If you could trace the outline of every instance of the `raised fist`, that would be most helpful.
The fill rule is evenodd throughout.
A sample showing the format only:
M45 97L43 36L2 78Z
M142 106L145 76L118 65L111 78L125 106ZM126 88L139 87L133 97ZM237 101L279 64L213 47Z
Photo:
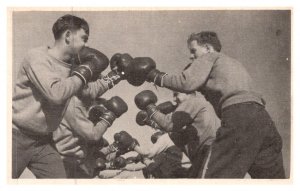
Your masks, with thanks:
M135 146L139 144L138 143L136 139L135 139L129 134L125 131L122 131L117 134L117 136L115 133L114 139L115 137L115 141L117 144L118 149L121 150L131 151L134 150Z
M89 110L89 119L94 123L96 123L100 121L101 120L105 121L109 126L111 126L115 119L119 117L124 113L127 112L128 108L127 104L120 97L116 96L115 96L110 99L106 101L99 105L93 105Z
M156 68L156 64L152 58L148 57L137 57L133 59L132 63L132 67L130 75L127 77L127 81L132 85L135 86L139 86L143 84L146 81L148 73L152 70Z
M154 121L150 119L146 111L142 110L143 111L138 112L136 116L136 123L141 126L147 125L155 129L159 129L159 128L158 124Z
M125 167L126 165L126 159L125 159L122 157L117 157L112 161L110 166L112 167L110 168L116 169L120 169Z
M128 54L127 53L123 54L117 53L113 55L110 61L110 64L111 72L110 72L105 76L102 78L105 80L108 85L108 86L110 89L120 82L121 80L126 79L131 75L132 67L132 62L133 58Z
M106 55L95 49L87 47L83 47L75 58L75 64L78 66L72 71L71 75L75 75L79 77L83 82L85 84L86 84L90 81L94 81L98 79L102 71L104 71L107 67L109 63L109 61Z
M148 90L145 90L136 95L134 101L138 108L142 110L146 110L149 117L151 119L154 113L156 113L158 111L155 105L157 101L157 97L152 91Z

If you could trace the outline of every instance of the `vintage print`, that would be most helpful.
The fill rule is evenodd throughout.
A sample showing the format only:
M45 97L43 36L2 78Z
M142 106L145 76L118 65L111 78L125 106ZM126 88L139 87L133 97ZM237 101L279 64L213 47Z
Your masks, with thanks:
M13 180L20 179L290 179L291 158L291 9L219 10L185 9L180 10L164 9L71 10L21 10L13 8L9 10L11 15L12 95L12 122L9 131L11 145L8 178Z

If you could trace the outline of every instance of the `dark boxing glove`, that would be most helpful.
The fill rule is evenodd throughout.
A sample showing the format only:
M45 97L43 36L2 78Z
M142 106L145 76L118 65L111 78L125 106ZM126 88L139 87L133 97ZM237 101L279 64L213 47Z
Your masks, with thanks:
M121 58L122 54L121 53L117 53L113 55L110 60L110 66L111 70L118 70L118 63Z
M117 157L111 162L110 167L113 169L121 169L125 167L126 165L126 159L122 157Z
M72 72L71 75L75 75L79 77L83 82L85 84L89 83L88 82L97 80L100 76L101 72L105 70L108 66L109 62L108 58L102 53L95 49L87 47L83 47L76 56L75 59L75 64L78 65Z
M105 121L111 126L115 119L119 117L126 112L127 112L128 108L127 104L124 101L124 100L117 96L115 96L113 97L105 103L104 104L104 105L107 110L103 112L103 113L100 117L100 119Z
M135 103L139 109L144 110L146 110L150 120L154 113L155 113L159 110L157 110L155 104L157 101L157 97L152 91L148 90L144 90L135 96Z
M135 139L129 134L125 131L122 131L120 132L114 136L115 141L117 144L118 149L122 151L128 151L126 152L134 150L135 146L139 145L138 141Z
M115 96L108 100L102 104L98 105L94 105L91 107L90 108L88 113L89 117L88 118L95 124L101 120L105 121L108 125L109 126L111 126L115 119L119 117L128 110L128 107L126 103L120 97L116 96Z
M97 158L95 162L95 166L96 166L95 170L98 171L98 172L106 169L106 160L102 158Z
M104 106L105 105L101 104L99 105L93 105L89 108L88 113L88 119L94 123L94 125L98 123L100 120L100 116L104 114L103 113L107 110Z
M159 129L159 127L157 123L150 119L149 119L148 115L146 111L142 110L143 111L138 112L136 116L136 123L141 126L147 125L155 129Z
M127 80L131 85L135 86L139 86L143 84L146 80L147 76L149 72L156 68L156 64L153 59L152 59L149 57L137 57L133 59L132 64L132 70L130 74L127 78Z
M166 114L170 114L168 113L174 112L177 107L177 105L174 105L171 101L168 101L161 103L157 105L156 109L158 109L161 113Z
M132 69L132 62L133 58L128 54L127 53L123 54L117 53L113 55L110 61L110 65L111 71L105 76L103 78L106 82L107 83L109 88L111 89L113 87L122 80L127 78L129 76Z

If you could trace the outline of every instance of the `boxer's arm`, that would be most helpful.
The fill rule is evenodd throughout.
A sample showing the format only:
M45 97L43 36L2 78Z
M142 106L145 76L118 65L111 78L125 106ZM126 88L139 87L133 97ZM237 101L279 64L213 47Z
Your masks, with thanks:
M147 150L147 149L142 147L138 145L136 147L135 145L134 151L135 151L140 154L144 156L147 156L149 154L149 150Z
M166 131L168 132L172 131L176 131L180 130L185 126L193 122L193 121L200 111L204 108L201 103L195 102L194 98L185 101L179 104L175 111L172 113L165 115L158 111L158 112L154 113L154 114L151 119L155 121L158 125Z
M107 83L102 79L99 79L93 82L89 82L83 89L81 94L85 97L88 97L90 99L94 99L100 96L106 92L109 88Z
M83 84L81 79L79 77L75 76L66 77L62 77L60 73L53 71L53 67L51 63L49 63L46 59L41 56L41 58L37 57L40 55L30 55L25 59L24 63L24 69L29 79L44 97L50 102L54 104L62 104L69 98L73 95L80 90Z
M160 137L157 141L151 148L152 149L149 149L143 148L138 145L136 146L134 150L145 157L150 158L151 158L165 150L168 146L165 142L163 137Z
M179 74L169 74L163 77L163 87L166 87L172 90L187 93L198 90L206 81L212 69L213 65L217 58L213 55L207 54L195 60L191 66L187 69Z
M172 119L172 117L173 113L168 114L164 114L159 111L158 111L152 115L152 116L151 120L155 121L158 125L159 127L168 132L172 131L173 129L174 122L173 124Z
M67 122L69 125L74 131L78 135L87 141L96 141L100 140L100 139L106 131L108 127L107 123L101 120L95 125L86 117L86 109L82 106L76 106L76 103L74 98L73 97L69 104L64 117Z

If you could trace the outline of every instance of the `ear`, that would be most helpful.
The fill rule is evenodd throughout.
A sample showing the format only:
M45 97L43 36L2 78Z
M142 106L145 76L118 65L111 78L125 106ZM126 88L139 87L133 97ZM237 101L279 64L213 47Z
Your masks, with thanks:
M205 46L207 50L208 53L214 52L214 49L212 45L210 44L205 44Z
M71 31L69 30L68 29L65 33L65 37L64 35L65 39L65 42L68 46L70 44L71 40Z

